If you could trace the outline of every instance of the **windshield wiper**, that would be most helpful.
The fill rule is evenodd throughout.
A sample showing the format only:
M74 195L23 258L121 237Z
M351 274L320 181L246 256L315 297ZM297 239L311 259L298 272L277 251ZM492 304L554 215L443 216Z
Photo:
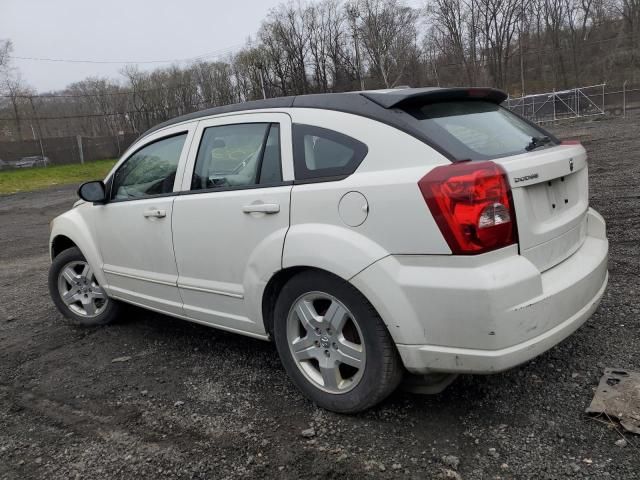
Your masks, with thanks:
M551 138L548 136L543 136L541 137L532 137L530 142L525 148L526 151L531 151L537 148L545 145L551 142Z

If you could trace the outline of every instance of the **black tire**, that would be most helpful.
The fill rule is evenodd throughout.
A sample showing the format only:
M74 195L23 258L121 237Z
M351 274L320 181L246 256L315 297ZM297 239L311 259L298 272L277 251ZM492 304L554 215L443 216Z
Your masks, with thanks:
M76 262L86 262L84 255L76 246L65 250L55 257L49 269L48 282L49 292L54 303L63 316L69 319L75 324L83 326L95 326L108 324L114 320L119 314L121 310L121 303L108 297L106 304L101 312L95 316L90 317L81 315L75 312L63 301L59 287L59 280L61 273L65 267Z
M275 306L273 335L280 358L288 374L302 393L319 406L338 413L355 413L368 409L383 400L396 389L402 379L404 369L393 341L384 323L374 308L356 288L346 281L336 276L324 272L314 271L306 271L292 277L281 290ZM365 365L360 378L354 387L344 393L332 393L325 391L306 376L298 365L290 349L287 333L288 317L296 302L306 294L313 294L310 292L320 292L328 294L336 299L350 311L351 317L357 323L366 355Z

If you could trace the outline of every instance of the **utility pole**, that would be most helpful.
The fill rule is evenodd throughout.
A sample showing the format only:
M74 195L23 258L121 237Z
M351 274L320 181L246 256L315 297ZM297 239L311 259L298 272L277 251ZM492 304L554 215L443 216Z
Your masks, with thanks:
M523 29L522 29L525 16L524 9L525 2L522 2L521 13L521 18L519 24L519 36L520 64L521 86L521 97L525 97L525 90L524 69L524 54L522 44L522 33Z
M41 135L41 130L40 126L39 119L35 110L33 102L33 97L29 95L30 106L31 104L32 113L33 117L35 117L37 129L39 145L40 146L41 154L43 161L45 156L44 153L43 145ZM31 124L32 134L34 133L33 124Z
M260 77L261 87L263 98L264 99L266 99L266 93L264 81L264 77L262 65L261 63L258 68L259 68L259 73Z
M81 135L77 135L76 138L78 149L80 161L81 164L84 164L84 155L83 150L82 137Z
M358 9L356 4L350 4L347 8L348 14L352 22L352 34L353 38L356 57L356 63L357 77L359 81L361 90L365 90L365 86L364 79L361 72L361 66L359 46L357 31L357 26L356 21L360 16Z

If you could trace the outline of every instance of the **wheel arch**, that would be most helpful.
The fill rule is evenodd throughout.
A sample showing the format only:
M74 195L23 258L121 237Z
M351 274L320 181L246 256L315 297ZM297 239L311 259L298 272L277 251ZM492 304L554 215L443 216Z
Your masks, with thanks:
M75 247L77 247L76 243L70 238L63 234L59 234L54 237L51 242L51 246L50 251L51 260L55 259L57 256L65 250Z
M261 308L262 317L265 330L270 337L273 337L274 315L275 306L280 293L282 289L289 280L300 273L308 271L313 271L325 274L334 278L348 283L354 289L360 293L364 298L376 311L389 331L389 334L394 338L394 333L385 320L379 309L375 306L364 292L346 278L328 270L312 266L304 265L300 265L280 270L273 275L267 283L263 292Z
M102 286L108 290L106 279L102 271L103 264L95 236L92 233L84 217L78 212L79 208L75 208L54 219L52 223L49 246L51 260L68 248L77 247L82 253L91 267L98 282Z
M268 281L263 292L261 308L264 326L265 330L270 337L272 337L274 321L274 313L275 305L281 290L288 281L296 275L305 271L316 271L336 276L328 271L314 267L308 266L294 266L279 270Z
M364 292L349 281L360 272L378 260L388 255L387 251L377 243L358 232L343 226L311 223L292 225L287 233L282 254L282 268L271 275L262 292L261 314L264 328L268 335L272 336L274 319L273 314L277 298L282 288L292 277L301 272L310 270L324 273L351 284L369 303L374 305Z

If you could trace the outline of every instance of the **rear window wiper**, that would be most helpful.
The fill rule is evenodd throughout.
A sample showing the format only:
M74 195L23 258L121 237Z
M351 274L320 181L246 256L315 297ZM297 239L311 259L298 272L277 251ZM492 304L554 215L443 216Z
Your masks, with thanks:
M531 151L537 148L545 145L550 143L552 139L548 136L543 136L541 137L532 137L530 142L525 148L526 151Z

